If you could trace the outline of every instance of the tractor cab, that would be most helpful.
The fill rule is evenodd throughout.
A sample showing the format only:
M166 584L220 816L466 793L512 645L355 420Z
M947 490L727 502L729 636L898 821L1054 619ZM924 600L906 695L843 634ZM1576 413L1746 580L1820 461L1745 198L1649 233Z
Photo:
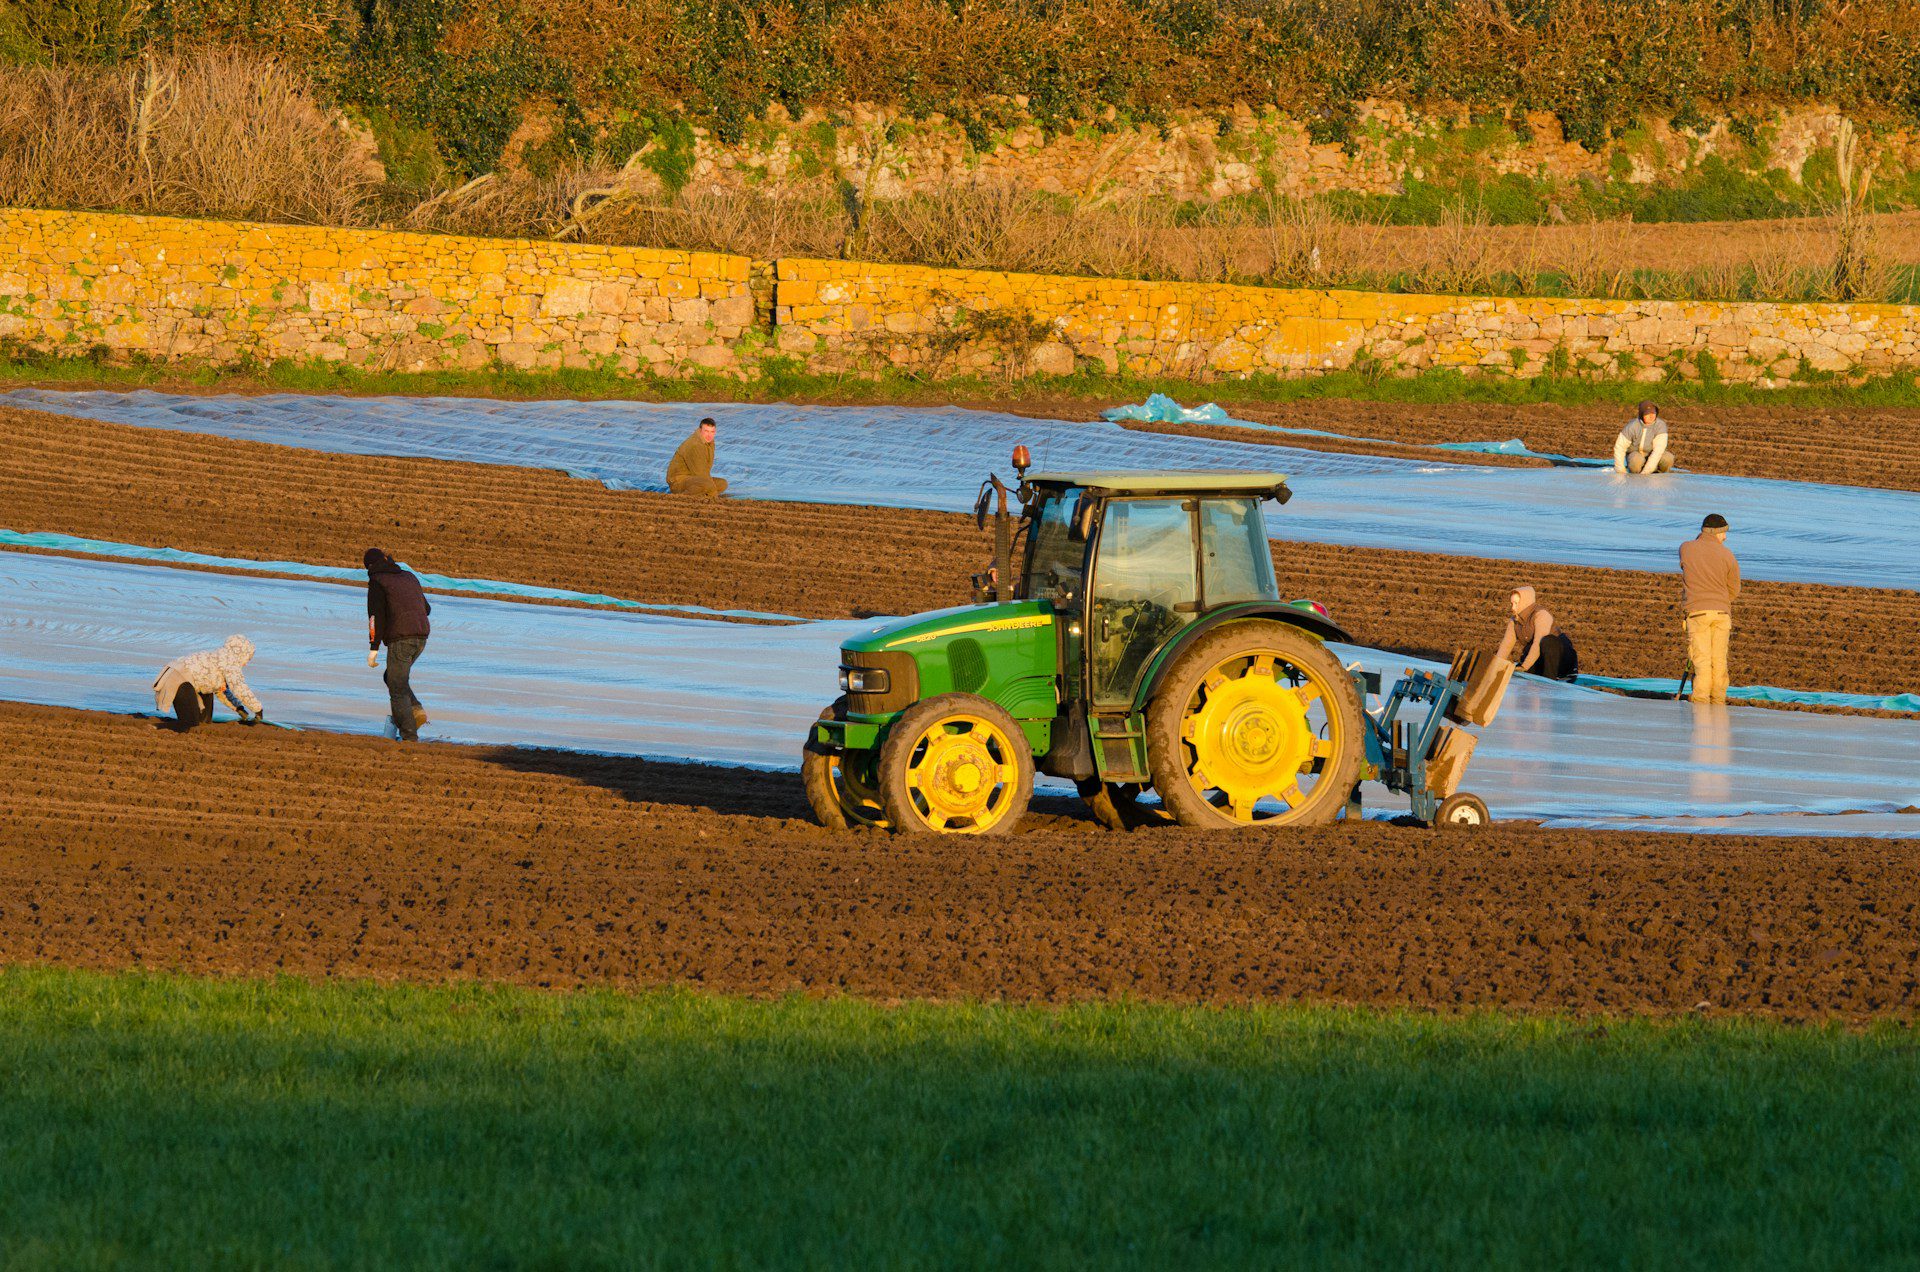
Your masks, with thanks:
M1043 599L1056 612L1079 620L1067 627L1069 664L1084 672L1083 697L1095 711L1130 709L1158 655L1187 627L1230 605L1280 604L1262 506L1269 498L1284 503L1290 496L1282 475L1256 472L1160 473L1038 473L1028 479L1026 555L1016 597Z

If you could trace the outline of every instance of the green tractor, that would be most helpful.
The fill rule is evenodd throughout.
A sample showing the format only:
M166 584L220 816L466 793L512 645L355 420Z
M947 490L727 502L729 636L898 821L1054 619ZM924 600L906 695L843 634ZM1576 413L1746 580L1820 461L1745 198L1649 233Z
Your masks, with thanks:
M811 729L802 759L806 792L816 816L830 828L863 825L913 832L1007 833L1020 823L1038 772L1074 781L1103 825L1131 825L1138 795L1150 787L1174 822L1199 827L1234 828L1326 823L1341 815L1366 770L1369 728L1359 685L1323 642L1350 639L1317 605L1279 599L1262 505L1291 498L1284 475L1264 472L1068 472L1027 474L1025 447L1014 452L1022 511L1012 527L1005 485L989 477L975 512L982 525L997 491L995 568L975 578L976 604L896 620L842 646L839 697Z

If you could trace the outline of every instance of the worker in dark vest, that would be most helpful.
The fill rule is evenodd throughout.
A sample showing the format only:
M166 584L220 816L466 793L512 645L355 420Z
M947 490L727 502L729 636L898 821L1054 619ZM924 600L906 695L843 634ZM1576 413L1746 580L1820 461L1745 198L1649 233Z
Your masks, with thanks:
M1500 659L1515 658L1518 670L1555 680L1572 681L1578 674L1577 652L1569 639L1559 630L1551 613L1537 601L1535 589L1529 586L1514 588L1510 595L1511 616L1497 655Z
M670 493L716 498L724 495L728 486L727 481L712 476L715 453L716 423L712 418L703 418L694 432L679 447L670 460L665 477Z
M389 692L392 720L402 740L417 741L419 728L427 722L427 716L409 681L412 665L420 656L430 634L430 606L417 578L394 562L384 551L370 547L362 558L368 573L367 607L369 640L368 667L377 666L377 649L385 643L388 655L384 679Z

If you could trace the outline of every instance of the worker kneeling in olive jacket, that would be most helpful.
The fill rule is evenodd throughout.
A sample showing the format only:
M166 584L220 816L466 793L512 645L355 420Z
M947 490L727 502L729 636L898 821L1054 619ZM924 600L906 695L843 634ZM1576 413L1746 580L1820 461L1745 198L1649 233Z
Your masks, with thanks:
M666 476L669 492L677 494L688 494L706 497L719 497L725 494L729 483L712 476L717 426L713 419L705 418L675 452L668 465Z

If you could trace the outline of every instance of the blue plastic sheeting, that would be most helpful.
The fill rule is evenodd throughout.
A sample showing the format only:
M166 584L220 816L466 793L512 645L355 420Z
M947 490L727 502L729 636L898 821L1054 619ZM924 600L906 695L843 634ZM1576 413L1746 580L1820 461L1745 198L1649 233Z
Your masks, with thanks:
M1185 408L1167 394L1154 393L1143 404L1114 407L1101 412L1104 419L1115 422L1128 421L1213 424L1339 440L1394 445L1411 445L1419 448L1520 456L1542 459L1557 465L1584 467L1611 467L1611 460L1572 457L1556 453L1534 451L1521 440L1445 442L1428 445L1338 433L1318 429L1241 420L1230 415L1225 408L1210 402L1194 408Z
M1529 447L1519 438L1500 441L1443 442L1434 444L1435 449L1487 454L1494 454L1538 458L1559 466L1594 468L1612 468L1612 459L1574 457L1552 452L1539 452Z
M432 718L424 736L450 741L540 746L785 769L797 768L799 740L833 695L838 645L872 621L761 626L447 596L435 604L435 632L414 678ZM1920 722L1650 703L1542 680L1513 685L1501 716L1483 737L1465 783L1503 817L1553 820L1892 810L1920 802ZM0 552L0 698L119 712L149 712L151 680L167 660L241 631L260 648L248 677L276 722L360 733L382 732L387 702L379 674L364 665L364 608L355 592L321 582L212 574L148 565ZM1336 647L1341 655L1396 677L1407 661L1377 652ZM1366 797L1375 811L1404 811L1405 803L1370 785Z
M1768 703L1818 705L1901 712L1920 712L1920 694L1906 693L1884 696L1787 689L1770 686L1730 686L1727 691L1728 700L1746 703ZM1648 696L1674 697L1680 681L1660 678L1622 678L1581 674L1576 682L1583 686Z
M1734 523L1730 542L1751 578L1920 589L1920 494L1682 473L1628 478L1606 470L1489 468L1129 431L1108 423L1075 424L956 409L315 397L172 397L160 394L21 390L4 396L11 403L128 423L349 453L410 456L554 468L619 487L659 489L667 460L703 414L721 419L718 470L743 497L953 510L968 508L985 471L1006 471L1012 445L1027 443L1039 468L1255 468L1290 473L1297 497L1271 520L1276 536L1306 541L1673 572L1679 542L1696 534L1703 514L1719 511Z
M0 527L0 547L28 547L171 564L194 565L268 573L289 574L341 582L365 584L365 569L314 565L300 562L270 561L220 556L170 548L160 548L91 539L52 532L17 532ZM651 612L697 614L715 617L784 622L801 622L796 616L749 610L719 610L691 604L644 603L601 594L483 579L470 579L414 570L424 588L526 599L566 601Z

